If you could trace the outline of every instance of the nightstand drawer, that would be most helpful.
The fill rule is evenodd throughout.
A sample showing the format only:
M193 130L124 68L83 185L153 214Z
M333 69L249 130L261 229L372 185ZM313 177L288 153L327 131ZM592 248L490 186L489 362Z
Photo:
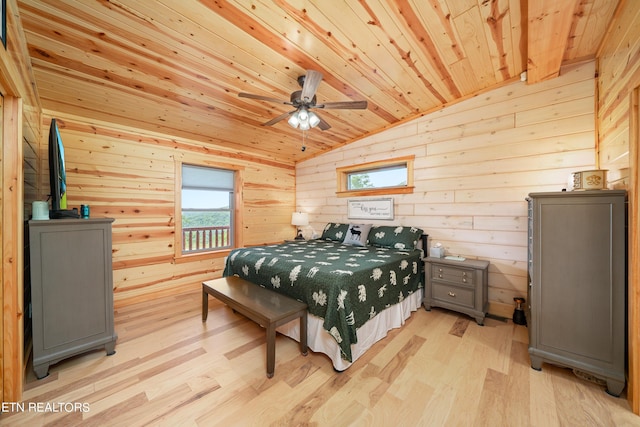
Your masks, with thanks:
M433 283L432 294L434 299L445 302L471 308L474 308L474 290L437 283Z
M467 314L475 318L479 326L483 324L488 304L488 272L489 262L485 260L464 260L464 261L427 257L425 261L425 294L423 302L425 309L429 310L433 307L441 307Z
M468 285L473 285L474 270L442 265L434 264L431 269L432 273L432 279L439 280L443 280L454 283Z

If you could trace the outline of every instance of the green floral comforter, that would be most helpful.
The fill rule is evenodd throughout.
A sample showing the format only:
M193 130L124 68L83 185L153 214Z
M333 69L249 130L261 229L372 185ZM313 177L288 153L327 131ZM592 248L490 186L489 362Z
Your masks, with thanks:
M351 361L351 345L357 342L356 330L368 320L386 308L399 302L423 286L422 250L402 250L382 247L345 245L333 241L311 240L288 242L283 244L235 249L228 257L223 276L237 275L249 281L307 303L309 312L324 319L324 328L332 335L339 345L344 359Z

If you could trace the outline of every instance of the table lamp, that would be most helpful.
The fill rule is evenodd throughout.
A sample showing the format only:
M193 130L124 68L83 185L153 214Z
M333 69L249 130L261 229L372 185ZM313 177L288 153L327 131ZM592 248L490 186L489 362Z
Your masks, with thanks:
M294 240L304 240L301 227L309 225L309 219L307 213L297 212L293 212L292 217L291 224L297 227L297 234Z

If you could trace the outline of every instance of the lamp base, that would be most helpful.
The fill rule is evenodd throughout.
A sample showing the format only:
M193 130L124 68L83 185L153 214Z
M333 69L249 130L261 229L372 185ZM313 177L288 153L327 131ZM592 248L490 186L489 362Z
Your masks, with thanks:
M521 305L525 302L525 298L515 297L514 300L516 303L516 307L514 311L512 319L515 324L522 325L526 326L527 324L526 317Z
M526 326L527 324L526 317L523 310L519 310L517 308L514 312L512 319L514 323L518 325L522 325Z
M301 228L300 230L299 228L296 236L294 240L305 240L304 236L303 236Z

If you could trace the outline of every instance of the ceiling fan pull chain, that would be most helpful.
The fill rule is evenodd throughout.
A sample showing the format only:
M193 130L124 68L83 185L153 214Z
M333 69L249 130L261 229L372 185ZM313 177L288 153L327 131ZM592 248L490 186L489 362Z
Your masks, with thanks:
M305 137L306 131L303 130L302 133L302 145L301 150L303 153L306 149L305 142Z

